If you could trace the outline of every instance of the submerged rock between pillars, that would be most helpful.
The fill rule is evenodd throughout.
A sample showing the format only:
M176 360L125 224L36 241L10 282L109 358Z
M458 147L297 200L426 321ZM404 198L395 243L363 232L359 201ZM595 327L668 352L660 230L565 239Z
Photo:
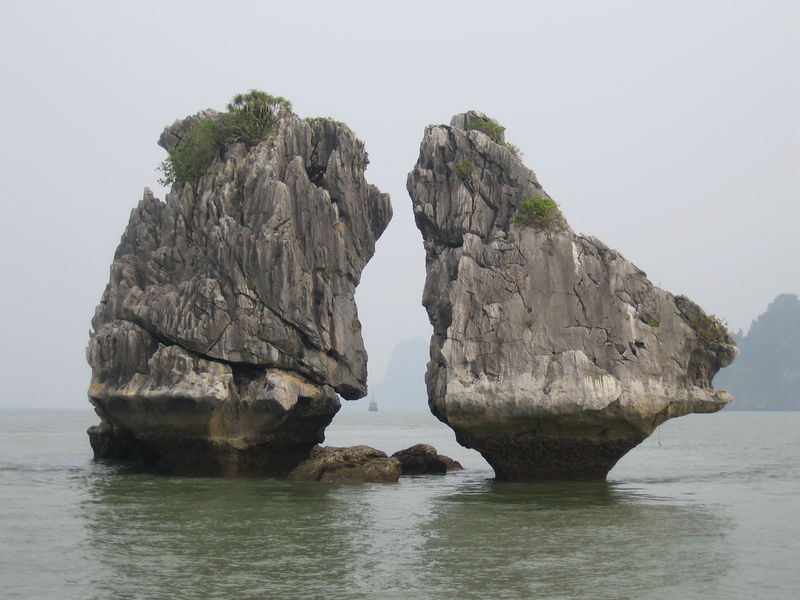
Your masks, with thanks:
M330 483L377 482L390 482L397 481L401 475L442 475L450 472L464 469L458 462L446 456L439 455L435 447L425 444L418 444L409 448L396 452L389 458L384 452L368 446L336 447L325 447L319 446L313 449L309 458L296 467L289 475L289 479L297 481L317 481Z
M463 468L460 463L447 456L439 455L435 447L427 444L417 444L406 449L395 452L392 456L400 461L403 475L430 474L445 474L448 472L462 470Z
M401 474L401 463L395 458L390 458L383 452L370 446L358 446L338 448L334 447L317 447L313 449L309 458L293 470L289 475L289 479L296 481L317 481L330 483L377 482L392 482L397 481Z
M148 189L134 210L111 265L111 277L94 317L87 355L93 373L88 395L102 422L88 431L97 458L131 458L177 473L223 475L286 475L307 458L340 406L338 395L354 400L366 394L366 357L354 297L361 273L391 217L389 197L364 180L368 154L348 127L329 119L301 119L279 102L266 133L256 140L235 137L223 147L214 146L207 165L188 180L176 181L162 203ZM203 143L204 137L190 138L198 126L209 122L208 136L233 125L214 111L204 111L166 128L159 141L177 161ZM178 146L189 138L195 146Z
M454 429L459 443L478 450L492 466L498 479L515 480L603 479L618 460L667 419L689 413L719 411L730 399L730 394L712 389L714 373L734 360L737 350L725 327L685 297L673 295L652 285L645 273L596 238L574 233L532 172L521 161L515 148L505 142L502 126L484 114L473 111L455 116L449 125L428 126L422 140L418 162L407 180L416 222L424 238L427 275L423 301L434 329L426 378L430 408L437 417Z

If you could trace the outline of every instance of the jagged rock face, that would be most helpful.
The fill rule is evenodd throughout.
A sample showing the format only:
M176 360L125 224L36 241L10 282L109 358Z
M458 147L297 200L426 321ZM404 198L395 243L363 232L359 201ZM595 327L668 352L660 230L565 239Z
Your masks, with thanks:
M350 400L366 394L366 358L353 294L365 265L374 253L375 243L391 219L390 198L364 180L367 156L363 145L347 127L330 120L305 121L288 112L281 116L269 137L258 145L232 144L196 183L175 184L163 204L147 190L132 214L113 261L110 280L95 314L87 355L93 373L89 396L103 422L89 432L97 457L135 457L175 471L233 475L242 474L287 473L307 456L340 406L337 393ZM212 116L214 111L204 111L166 128L158 143L168 149L177 144L194 121Z
M510 151L479 131L467 130L470 123L487 115L471 112L455 116L449 126L428 126L422 142L419 159L407 182L417 224L423 236L426 250L427 277L423 300L434 329L426 380L431 411L454 429L460 444L479 450L494 469L499 480L603 479L620 457L644 439L665 419L695 412L712 412L722 408L731 396L711 388L714 374L734 359L737 349L727 334L722 340L703 337L697 324L707 317L696 304L653 286L639 268L595 238L574 233L563 220L549 230L517 224L514 217L524 199L547 196L533 173Z

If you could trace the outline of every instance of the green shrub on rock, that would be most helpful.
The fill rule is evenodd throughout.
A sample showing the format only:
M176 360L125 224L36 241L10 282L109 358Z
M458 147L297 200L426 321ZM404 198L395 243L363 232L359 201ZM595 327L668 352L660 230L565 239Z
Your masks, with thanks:
M274 96L259 90L252 90L245 94L237 94L227 106L229 112L222 115L222 119L224 126L225 143L242 142L249 144L254 144L264 139L269 133L278 115L283 111L291 111L291 103L285 98L278 96Z
M466 129L469 130L477 130L489 136L494 142L499 144L504 141L504 137L505 127L496 122L485 119L474 119L467 124Z
M700 314L690 318L692 326L699 336L712 343L734 344L733 339L725 323L720 319L714 315Z
M466 180L470 178L473 170L473 161L466 155L461 157L461 158L454 162L453 171L456 175L458 177L463 180Z
M504 137L505 127L496 122L485 119L474 119L467 124L466 129L479 131L485 134L497 144L506 148L515 156L520 156L519 148L515 145L505 141Z
M259 90L251 90L245 94L237 94L227 106L228 111L197 122L182 138L180 142L168 151L169 155L158 167L163 175L158 181L163 185L180 184L197 181L205 172L216 157L220 154L232 143L241 142L251 145L260 142L268 136L281 112L291 110L291 103L283 97L271 95Z
M453 163L453 172L463 183L470 193L474 193L474 187L472 179L472 174L474 166L472 161L469 156L464 155Z
M211 118L199 122L187 132L179 143L169 150L169 156L158 166L164 176L158 180L163 185L169 185L173 183L184 183L188 181L196 181L207 169L219 153L224 149L222 123L218 118Z
M517 146L511 143L503 141L498 144L509 150L513 155L518 157L521 156L521 152Z
M342 121L336 120L326 117L306 117L304 121L310 125L308 126L314 127L318 123L329 122L329 121L334 123L338 126L343 127L351 131L353 130L346 123Z
M562 228L564 220L556 202L550 197L544 195L540 195L525 199L520 204L517 212L512 219L514 223L542 230L552 231Z

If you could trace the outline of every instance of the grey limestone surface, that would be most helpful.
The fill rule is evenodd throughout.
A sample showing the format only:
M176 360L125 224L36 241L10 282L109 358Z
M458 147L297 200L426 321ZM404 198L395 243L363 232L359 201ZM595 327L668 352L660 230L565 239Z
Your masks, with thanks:
M329 119L304 120L284 111L269 137L253 147L238 142L226 148L196 183L174 184L163 203L147 189L132 214L111 265L110 279L94 316L87 355L93 374L88 396L103 421L89 432L97 456L137 458L175 472L206 472L224 474L287 473L307 456L340 406L339 397L355 399L366 395L366 358L354 296L362 272L391 216L390 198L364 179L368 158L362 142L345 126ZM214 117L214 111L203 111L167 127L158 142L167 149L173 147L197 120Z
M731 396L712 387L713 374L734 360L737 350L730 336L715 340L701 334L696 325L706 314L688 298L675 296L653 285L642 270L594 237L575 233L562 218L551 230L522 225L513 219L523 199L547 195L534 174L515 153L469 125L477 119L492 120L484 114L473 111L455 116L450 124L426 127L418 160L407 181L417 225L425 242L427 276L423 301L434 329L426 380L431 411L453 428L460 442L481 452L501 479L602 479L624 453L642 441L665 419L696 412L713 412L723 407Z

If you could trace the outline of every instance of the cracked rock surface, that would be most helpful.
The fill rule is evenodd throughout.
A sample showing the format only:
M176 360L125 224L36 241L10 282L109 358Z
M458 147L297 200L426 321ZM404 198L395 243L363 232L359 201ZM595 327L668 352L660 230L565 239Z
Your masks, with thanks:
M337 394L352 400L366 395L366 359L354 297L361 273L391 217L389 197L364 180L367 158L363 144L347 127L327 119L305 121L286 111L280 116L268 138L253 147L239 142L228 147L195 183L175 184L163 203L148 190L132 214L111 266L111 277L93 319L87 357L93 371L89 394L102 422L88 431L96 457L131 458L154 464L172 472L231 475L252 474L287 474L307 457L340 406ZM167 127L158 142L167 149L176 145L195 120L213 117L214 111L203 111Z
M431 412L454 429L459 442L482 453L500 480L603 479L614 464L665 420L690 413L718 411L731 399L729 394L712 388L713 374L733 361L738 351L729 336L717 340L703 334L696 324L707 316L694 302L653 286L644 272L595 238L574 233L564 221L549 230L519 224L513 219L523 199L547 195L533 174L516 155L481 131L468 129L471 122L489 117L474 111L454 116L450 124L427 127L417 163L406 183L426 249L427 277L423 301L434 329L426 381Z

